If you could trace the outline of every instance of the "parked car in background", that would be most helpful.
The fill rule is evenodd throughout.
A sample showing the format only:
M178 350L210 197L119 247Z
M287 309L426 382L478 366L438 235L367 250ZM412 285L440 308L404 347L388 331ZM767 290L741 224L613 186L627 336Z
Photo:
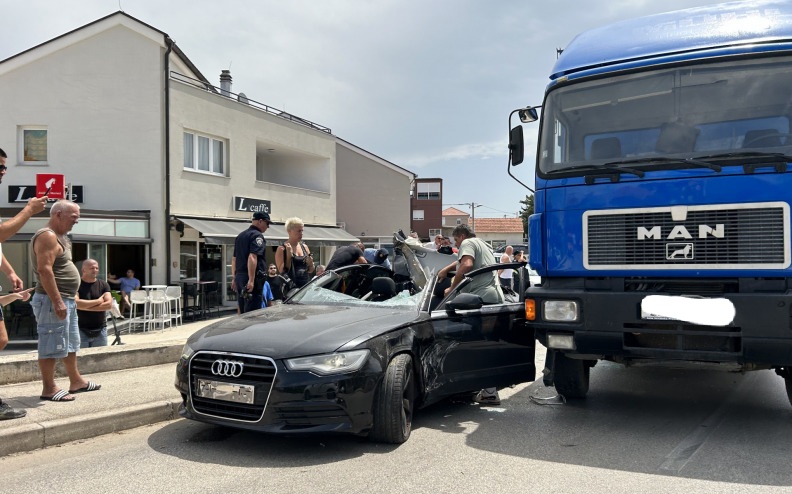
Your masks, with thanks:
M484 305L478 295L460 292L479 276L488 276L502 265L491 265L469 273L448 297L443 292L450 280L439 281L434 273L457 257L410 244L402 233L395 235L393 271L378 265L357 264L324 273L290 296L285 303L223 320L196 332L186 342L176 372L176 386L183 400L178 413L186 418L219 425L279 434L342 432L369 436L372 440L400 444L409 438L414 410L458 394L534 380L534 332L527 323L523 296L511 294L503 304ZM519 263L508 266L522 269Z
M508 245L511 245L515 251L518 250L522 250L527 256L529 252L529 245L520 243L521 244L505 244L500 246L493 250L497 262L500 262L500 256L504 253L505 249Z

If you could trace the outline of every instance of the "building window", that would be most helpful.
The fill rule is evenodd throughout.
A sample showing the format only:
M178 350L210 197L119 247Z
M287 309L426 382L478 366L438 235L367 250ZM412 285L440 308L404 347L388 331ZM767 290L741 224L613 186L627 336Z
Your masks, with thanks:
M429 229L429 237L433 239L434 237L438 235L442 235L442 230L440 229Z
M413 210L412 215L412 219L417 221L421 221L424 220L424 210Z
M48 132L46 127L42 126L25 126L19 128L19 148L20 164L48 164Z
M420 182L416 184L417 192L417 200L440 200L440 190L441 182Z
M184 132L184 168L190 170L203 172L225 176L225 141L208 136L189 132Z
M457 218L456 221L456 225L458 226L462 224L462 220L459 218Z

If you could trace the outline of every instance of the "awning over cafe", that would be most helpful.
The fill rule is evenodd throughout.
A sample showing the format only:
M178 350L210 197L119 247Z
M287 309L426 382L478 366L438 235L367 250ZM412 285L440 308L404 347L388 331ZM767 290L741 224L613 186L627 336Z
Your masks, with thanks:
M188 218L178 217L184 224L200 232L208 244L233 244L237 235L250 226L250 221L238 221ZM303 241L323 245L347 245L358 241L358 239L342 229L333 227L304 226ZM264 234L265 238L273 243L285 241L288 237L284 225L271 224Z

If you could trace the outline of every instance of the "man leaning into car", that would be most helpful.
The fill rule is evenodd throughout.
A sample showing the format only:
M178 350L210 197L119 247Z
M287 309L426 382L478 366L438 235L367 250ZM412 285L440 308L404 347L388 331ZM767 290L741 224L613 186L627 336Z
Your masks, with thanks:
M445 279L451 271L456 271L450 285L445 291L446 297L464 278L465 274L475 270L495 263L495 259L489 246L475 235L473 231L466 225L459 225L453 230L452 235L456 243L459 247L458 260L453 262L438 272L438 280ZM484 303L489 304L503 303L503 294L497 279L497 275L494 271L474 278L462 291L479 295ZM476 402L489 405L499 405L500 401L497 388L483 388L475 397Z

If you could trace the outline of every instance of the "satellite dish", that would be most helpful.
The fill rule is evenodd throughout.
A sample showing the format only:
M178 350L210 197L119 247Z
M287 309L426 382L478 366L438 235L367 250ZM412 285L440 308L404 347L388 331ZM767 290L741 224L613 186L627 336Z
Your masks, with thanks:
M241 103L245 104L249 104L249 101L246 95L245 94L240 92L238 95L238 101Z

